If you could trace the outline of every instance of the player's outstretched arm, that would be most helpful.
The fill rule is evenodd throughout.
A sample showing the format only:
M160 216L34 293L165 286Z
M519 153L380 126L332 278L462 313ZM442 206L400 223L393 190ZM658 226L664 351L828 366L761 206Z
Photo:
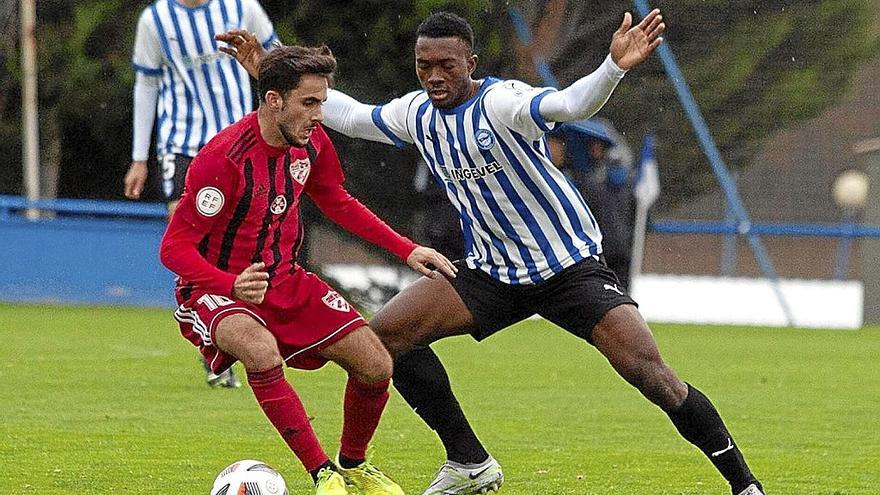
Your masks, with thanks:
M548 122L564 122L589 118L601 109L627 71L647 59L662 41L661 35L666 28L659 10L655 9L637 25L632 28L632 17L630 13L626 13L620 27L613 35L608 57L596 71L580 79L567 88L548 95L541 100L539 107L540 114Z
M628 12L624 14L624 18L618 30L613 34L610 49L610 54L614 62L623 70L629 70L646 60L662 42L661 35L665 29L662 16L659 9L654 9L637 25L632 28L632 15Z
M250 76L256 79L258 75L259 64L262 59L267 53L258 40L255 34L246 30L238 29L234 29L223 33L215 35L215 40L227 43L228 46L222 46L218 47L219 50L235 58L243 66Z
M404 145L401 141L388 131L383 131L376 123L376 118L382 119L380 115L374 118L374 112L377 108L376 106L362 103L350 96L337 90L331 89L323 106L324 114L323 124L332 129L349 137L363 139L387 144Z

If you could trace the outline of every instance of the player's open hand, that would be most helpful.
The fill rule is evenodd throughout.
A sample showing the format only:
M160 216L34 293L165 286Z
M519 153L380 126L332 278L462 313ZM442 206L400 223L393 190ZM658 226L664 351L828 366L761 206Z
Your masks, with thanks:
M148 174L147 163L146 161L133 161L124 179L124 193L127 198L132 199L136 199L140 198L144 188Z
M445 256L433 249L422 246L417 246L408 257L406 261L407 265L426 276L431 277L433 272L430 265L449 277L454 278L458 269Z
M258 40L255 34L245 30L238 29L234 29L227 32L215 35L215 40L227 43L229 46L222 46L218 47L219 50L236 58L236 59L253 78L258 78L258 73L259 63L267 53Z
M662 41L661 35L665 29L662 16L659 9L654 9L636 26L632 28L632 16L629 12L625 13L624 18L618 30L613 34L610 51L613 60L621 69L628 70L636 66L648 58L654 50Z
M265 270L265 262L253 263L237 276L234 283L232 294L233 298L254 304L260 304L263 300L268 287L269 274Z

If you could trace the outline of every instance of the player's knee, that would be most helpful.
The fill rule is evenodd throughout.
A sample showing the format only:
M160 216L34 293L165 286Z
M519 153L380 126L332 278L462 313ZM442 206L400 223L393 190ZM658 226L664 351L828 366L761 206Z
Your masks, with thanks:
M375 352L370 364L366 369L361 372L358 377L362 382L370 384L377 383L388 380L392 377L393 369L393 361L389 353L384 348L380 351Z
M394 372L394 361L391 357L391 354L383 348L381 352L377 353L376 362L370 383L375 383L391 379L391 376Z
M387 306L379 311L370 322L369 326L379 338L390 356L389 357L389 363L392 357L406 351L410 344L406 338L406 332L400 331L400 324L395 323L398 319L394 318L392 313L386 310Z
M269 369L278 366L282 364L282 359L274 341L270 342L255 342L248 345L244 348L239 359L248 371L259 371Z
M218 348L236 357L245 367L249 371L259 371L269 369L282 364L282 359L275 338L266 328L245 315L234 315L222 321L215 332Z
M666 411L677 408L686 398L687 387L678 377L674 371L661 360L643 363L637 387L645 397Z

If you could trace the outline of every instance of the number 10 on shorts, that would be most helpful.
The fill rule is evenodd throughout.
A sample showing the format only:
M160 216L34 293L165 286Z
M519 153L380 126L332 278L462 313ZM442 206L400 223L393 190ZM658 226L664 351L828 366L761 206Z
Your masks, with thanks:
M210 294L205 294L198 299L196 303L206 306L208 310L213 311L221 307L230 305L235 303L234 301L226 297L218 295Z

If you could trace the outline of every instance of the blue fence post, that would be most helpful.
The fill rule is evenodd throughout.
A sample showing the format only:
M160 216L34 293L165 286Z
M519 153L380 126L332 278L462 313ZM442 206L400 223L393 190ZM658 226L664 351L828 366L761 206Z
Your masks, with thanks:
M759 237L750 231L751 222L732 179L696 102L667 42L665 41L657 48L668 78L672 84L697 136L701 146L724 192L726 200L739 224L738 233L746 236L755 258L764 276L769 279L789 326L793 326L793 318L788 304L781 289L778 277L771 259ZM633 0L636 9L642 17L647 16L651 10L647 0Z
M722 245L721 276L732 277L736 275L737 265L737 235L734 233L724 234ZM725 202L725 212L724 221L729 224L734 225L736 220L732 210L727 202Z
M859 243L860 269L864 289L863 304L864 324L869 325L880 325L880 262L880 238L876 239L864 239ZM869 188L866 203L861 213L861 221L870 225L880 226L880 136L860 142L853 149L860 158L863 168L869 179ZM864 229L865 225L858 225L856 231Z
M850 258L853 241L852 235L855 229L856 212L851 208L844 208L843 219L841 226L845 231L845 235L839 238L838 242L834 275L835 280L846 280L849 270Z
M508 12L515 29L520 40L530 51L537 71L542 80L544 85L551 87L558 88L559 83L545 59L533 49L531 33L519 9L515 7L510 7Z

